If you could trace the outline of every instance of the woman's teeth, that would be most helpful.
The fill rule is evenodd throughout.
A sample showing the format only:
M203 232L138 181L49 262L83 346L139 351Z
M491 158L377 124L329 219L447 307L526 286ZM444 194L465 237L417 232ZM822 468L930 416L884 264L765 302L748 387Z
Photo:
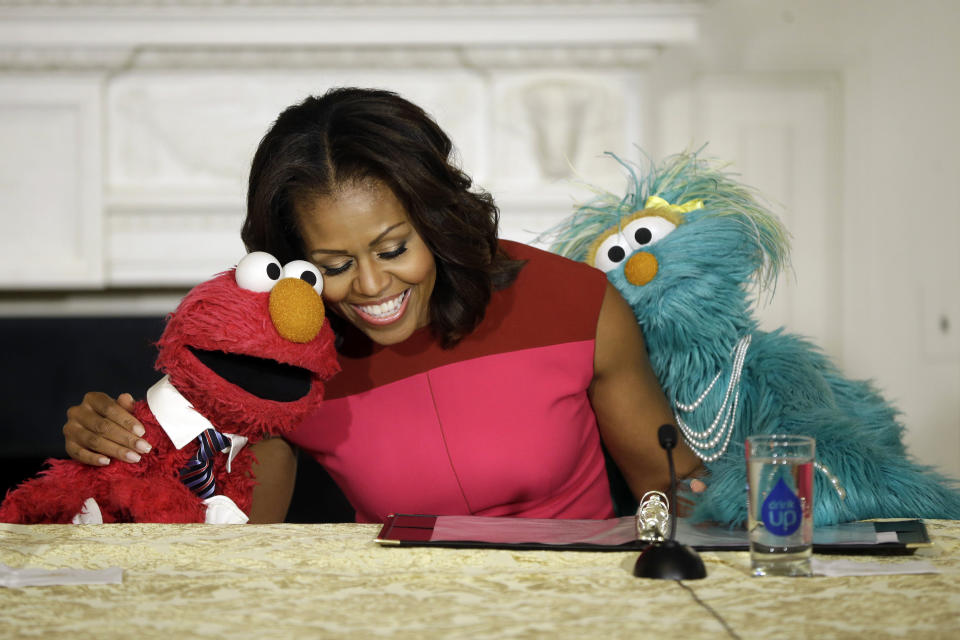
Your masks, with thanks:
M405 298L407 292L405 292L386 302L374 305L354 305L363 313L372 317L380 319L388 317L396 313L400 308Z

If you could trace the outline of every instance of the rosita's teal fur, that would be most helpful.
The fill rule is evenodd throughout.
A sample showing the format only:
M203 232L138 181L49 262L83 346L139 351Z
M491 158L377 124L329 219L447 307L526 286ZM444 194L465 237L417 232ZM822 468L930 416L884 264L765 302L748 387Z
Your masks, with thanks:
M697 153L683 153L645 171L615 158L628 172L628 192L622 197L602 192L558 226L542 235L556 252L584 262L596 237L639 209L654 194L675 205L702 198L703 207L683 214L683 222L665 236L641 249L654 255L658 266L654 279L641 287L629 283L624 272L625 259L608 272L608 278L630 304L642 328L653 367L671 404L694 402L720 371L720 378L699 409L683 419L695 429L704 430L720 409L732 368L732 353L739 339L748 334L753 336L743 366L735 428L727 451L716 460L706 464L708 489L695 500L694 517L736 525L746 521L744 440L750 434L772 433L807 435L817 438L816 460L838 479L846 495L842 498L823 471L815 472L816 493L815 522L825 524L879 517L960 518L960 497L955 482L911 460L905 450L898 413L869 382L847 379L815 345L784 330L760 331L753 313L752 298L772 291L777 275L788 262L789 244L786 230L751 191Z

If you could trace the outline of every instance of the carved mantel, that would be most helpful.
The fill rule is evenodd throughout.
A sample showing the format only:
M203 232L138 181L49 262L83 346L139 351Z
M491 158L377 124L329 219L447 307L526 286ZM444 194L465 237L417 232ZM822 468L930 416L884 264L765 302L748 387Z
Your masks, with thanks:
M462 164L500 202L504 236L527 240L570 211L573 175L602 183L617 178L617 170L599 156L606 150L625 152L642 139L646 112L645 66L662 48L694 41L702 1L442 0L324 0L0 0L0 176L0 208L12 243L2 259L0 312L10 309L14 292L188 286L235 262L242 250L239 240L248 163L259 138L281 107L335 85L383 86L397 91L425 106L454 138Z

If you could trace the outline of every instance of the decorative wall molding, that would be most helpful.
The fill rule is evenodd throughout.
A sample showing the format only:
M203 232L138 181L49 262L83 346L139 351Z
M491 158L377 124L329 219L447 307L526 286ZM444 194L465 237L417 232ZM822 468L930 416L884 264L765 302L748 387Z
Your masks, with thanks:
M293 8L298 10L371 8L404 9L421 7L439 9L479 8L516 10L531 7L546 8L550 10L590 9L599 10L629 9L648 11L689 7L700 8L705 4L704 0L438 0L0 0L0 9L11 9L28 10L38 13L52 9L59 11L72 10L77 12L104 10L194 10L206 8L225 9L248 9L252 8L278 10Z
M201 210L182 207L176 211L152 211L143 209L130 212L113 212L107 225L109 259L106 276L113 287L164 287L177 286L190 287L235 264L244 253L239 233L243 217L241 208L218 208Z
M639 45L607 46L603 45L582 45L580 46L554 46L472 47L461 49L461 57L470 67L497 69L524 68L552 69L563 68L586 69L606 69L639 68L649 63L659 52L659 47Z
M477 70L508 69L547 69L580 68L595 69L634 68L647 64L658 52L657 47L643 46L460 46L285 46L191 46L177 47L97 48L87 46L0 49L0 72L75 71L100 71L112 74L142 70L223 70L302 69L444 69L465 68Z
M514 7L518 5L575 8L604 6L610 8L629 6L635 7L668 6L702 6L705 0L524 0L520 1L514 0L0 0L0 8L17 8L96 9L109 8L140 9L163 8L192 9L208 7L229 8L265 7L273 9L281 7L308 8L345 8L361 6L398 8L411 7Z
M19 168L25 148L32 175L37 175L47 152L61 164L54 189L85 189L83 201L38 194L41 211L13 242L52 255L41 270L27 271L27 279L0 276L0 289L17 290L186 287L235 261L243 250L239 240L249 162L257 142L282 107L337 85L389 87L425 107L452 136L464 168L500 202L503 236L527 241L570 211L571 175L603 183L613 168L601 161L604 150L631 151L642 130L645 68L665 47L694 42L705 0L364 0L0 0L0 84L8 96L50 94L60 105L84 104L81 132L42 152L29 149L27 138L17 137L23 149L0 144L0 162ZM29 193L0 179L0 201L22 208ZM66 131L68 112L58 111L48 120ZM40 131L42 122L17 111L17 118ZM82 221L72 237L63 221ZM21 268L0 261L8 275ZM38 236L45 224L58 232Z
M88 71L105 72L118 71L129 65L135 52L125 48L117 48L75 47L71 48L51 47L20 47L16 48L0 48L0 72L57 72L64 71L77 72Z
M54 287L98 288L103 285L102 229L103 224L100 83L96 78L53 76L10 79L0 75L0 214L4 222L4 248L0 264L0 288L40 289Z
M578 44L655 46L693 41L697 35L697 20L704 2L418 2L333 3L233 2L63 2L11 4L0 0L0 41L6 46L60 46L125 47L208 44L249 46L430 45L574 45Z

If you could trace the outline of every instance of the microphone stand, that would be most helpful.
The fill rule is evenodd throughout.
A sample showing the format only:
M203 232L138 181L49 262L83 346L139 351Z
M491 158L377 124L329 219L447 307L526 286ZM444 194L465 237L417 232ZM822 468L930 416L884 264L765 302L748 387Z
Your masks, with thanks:
M675 540L677 512L677 500L676 495L677 483L672 452L677 443L677 431L673 425L665 424L658 429L658 437L660 444L667 454L670 476L670 531L668 539L651 543L644 548L637 560L634 569L634 576L655 579L688 580L705 578L707 574L702 559L692 547L680 543Z

